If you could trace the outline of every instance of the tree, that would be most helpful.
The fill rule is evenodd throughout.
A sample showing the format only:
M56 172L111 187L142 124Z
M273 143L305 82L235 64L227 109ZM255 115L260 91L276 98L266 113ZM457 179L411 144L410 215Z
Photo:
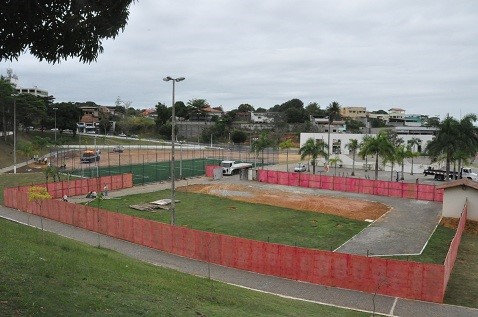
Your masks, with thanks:
M7 112L12 106L12 96L14 92L14 88L13 87L9 81L4 79L3 76L0 79L0 110L2 114L2 122L1 122L3 134L5 141L7 140Z
M189 117L194 116L198 118L205 117L205 113L204 109L208 107L209 106L208 102L204 99L193 99L189 101L188 100L187 106L189 110Z
M51 145L51 140L49 137L45 137L35 136L33 140L33 144L34 148L40 152L43 152L43 148L44 150L50 143Z
M378 180L379 156L383 157L384 159L392 157L394 152L394 148L392 144L388 138L385 132L382 131L374 137L373 136L369 136L363 140L359 155L363 158L368 155L375 155L375 180Z
M304 108L303 102L299 99L292 99L280 105L278 109L279 111L285 114L285 119L287 123L299 123L303 122L307 120L307 114Z
M177 117L187 119L188 117L188 109L186 105L182 101L178 101L176 102L175 103L175 114ZM171 115L172 113L172 108L171 110Z
M309 138L299 150L299 154L301 155L301 160L308 156L310 157L312 166L313 168L313 174L315 174L315 171L316 161L319 156L322 156L328 159L328 154L325 152L324 147L327 146L322 140L314 140L313 138Z
M243 104L239 105L239 106L237 110L240 112L255 112L254 107L249 104Z
M421 140L418 138L413 138L409 140L408 139L407 145L410 152L411 162L411 173L409 174L413 175L414 174L413 170L414 164L414 157L418 155L414 151L415 147L417 147L417 152L420 152L419 148L418 148L421 144Z
M252 143L251 149L255 154L256 158L258 157L259 153L262 153L262 169L264 165L264 151L267 147L271 146L272 143L269 137L267 132L262 132L258 139L253 142Z
M25 0L21 1L5 1L0 4L0 44L0 60L8 60L17 59L25 50L29 49L30 53L41 61L45 60L50 63L56 63L71 57L79 57L80 61L89 63L96 60L99 53L103 53L102 40L117 37L120 30L124 30L129 16L129 8L134 0L108 0L98 1L90 0L76 1L68 0L48 1Z
M59 169L57 166L53 166L51 165L46 167L44 174L45 172L46 181L47 183L50 176L52 177L54 182L56 182L58 177L58 181L60 181L60 176Z
M38 206L41 212L43 202L52 198L50 194L48 193L47 188L40 186L33 186L28 189L28 200L33 202L38 205ZM43 231L43 218L40 213L41 227L42 233Z
M18 149L21 154L27 159L27 165L29 161L36 152L34 146L31 142L25 141L21 142L20 141Z
M478 151L478 129L473 123L477 121L477 116L474 114L468 114L459 121L458 132L458 151L454 154L460 154L461 152L462 157L457 156L454 160L458 160L459 164L459 169L460 171L462 159L473 158L475 157Z
M288 154L289 150L293 145L293 143L291 139L287 139L279 144L280 149L284 150L285 148L286 152L286 156L287 172L289 172L289 163Z
M406 158L411 157L411 152L408 147L405 146L405 145L401 145L395 149L395 155L397 163L401 165L401 175L400 180L404 180L404 163Z
M244 143L247 139L248 136L246 132L239 130L234 130L231 134L231 138L232 142L236 144L237 143Z
M161 103L158 103L155 107L156 109L157 117L155 118L156 126L158 129L167 122L169 121L172 115L172 109Z
M343 161L337 156L334 157L329 159L329 163L333 165L334 165L334 176L336 176L336 173L337 163L341 162L340 163Z
M54 122L55 110L52 108L59 108L56 110L57 122L57 127L62 134L64 129L68 129L73 131L73 137L77 136L76 135L77 125L78 119L83 115L82 110L75 104L71 102L66 103L62 102L63 103L55 103L47 107L47 113L48 119L43 121L45 127L54 128ZM103 114L103 118L107 116L107 114Z
M359 133L361 132L361 128L365 127L365 124L360 121L348 118L345 122L346 124L346 131L350 133Z
M20 94L15 96L16 102L16 115L18 123L25 127L39 124L42 118L46 117L47 110L45 102L42 98L29 94ZM54 121L54 115L53 118Z
M352 153L353 157L353 166L351 176L355 176L355 172L354 174L355 168L355 162L356 152L359 148L359 144L357 139L350 139L348 144L345 145L347 146Z
M310 102L305 108L307 115L312 116L316 116L325 115L325 111L320 109L320 105L319 104L315 102Z
M434 139L428 143L426 147L426 151L429 155L432 162L436 162L439 158L444 157L446 162L446 175L449 175L450 171L450 164L453 159L454 152L458 149L458 143L456 142L459 138L459 122L452 117L447 116L439 125L439 129Z
M326 110L326 114L328 115L328 145L330 145L330 134L331 124L334 120L338 118L340 114L340 105L338 102L334 101L330 103ZM330 154L330 147L328 147L327 150L327 155L329 158Z

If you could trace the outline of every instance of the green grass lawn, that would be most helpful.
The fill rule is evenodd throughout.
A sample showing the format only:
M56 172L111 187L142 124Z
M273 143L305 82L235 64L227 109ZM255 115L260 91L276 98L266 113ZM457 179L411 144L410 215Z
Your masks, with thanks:
M12 187L17 186L37 184L45 182L45 174L41 172L34 172L36 173L20 174L21 173L15 174L4 174L0 175L0 205L4 204L3 203L3 189L6 187Z
M425 249L421 255L411 256L395 256L391 258L409 261L413 261L417 262L428 263L443 264L450 246L451 241L454 236L456 231L453 229L447 228L439 225L436 229L429 241Z
M112 251L93 247L45 232L43 236L38 230L0 219L0 266L2 270L0 277L0 316L249 316L369 316L369 314L310 303L292 300L235 287L218 282L181 273L137 261Z
M179 191L175 195L180 202L176 204L176 225L183 226L200 230L225 234L257 240L296 246L329 250L334 249L356 234L368 225L366 222L352 220L332 215L301 211L278 207L241 202L221 197ZM104 200L100 202L102 208L144 218L166 223L170 222L170 211L161 210L155 213L135 210L129 207L129 205L154 201L159 199L170 198L170 190L126 196L119 198ZM91 203L97 207L98 201Z
M462 238L455 266L450 278L445 295L445 303L450 304L478 308L478 235L465 233Z

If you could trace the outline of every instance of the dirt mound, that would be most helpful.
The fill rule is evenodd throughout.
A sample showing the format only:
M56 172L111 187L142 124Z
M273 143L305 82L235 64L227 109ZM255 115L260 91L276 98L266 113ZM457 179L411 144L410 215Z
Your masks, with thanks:
M448 228L456 229L458 225L459 219L455 218L449 218L445 217L441 220L440 224ZM466 233L470 233L478 235L478 223L477 221L467 220L466 224L465 225L465 231Z
M378 218L390 209L390 207L381 203L354 199L333 197L334 196L305 194L298 192L293 192L278 190L269 190L242 185L234 184L216 184L212 185L206 184L200 184L179 188L178 190L225 197L235 200L284 207L293 209L337 215L350 219L361 220L371 219L374 220Z

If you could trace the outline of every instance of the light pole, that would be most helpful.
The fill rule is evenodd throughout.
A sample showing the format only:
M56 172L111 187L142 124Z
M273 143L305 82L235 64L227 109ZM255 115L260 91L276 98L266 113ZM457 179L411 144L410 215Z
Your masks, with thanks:
M55 113L54 125L55 137L55 144L57 140L57 112L58 108L56 107L53 108L53 109Z
M16 132L16 95L13 95L13 106L14 116L13 121L14 119L13 130L14 147L13 151L14 167L14 174L16 174L16 141L17 137Z
M176 122L175 113L175 83L182 81L186 78L182 77L174 78L168 76L162 79L165 81L172 81L173 85L172 88L172 138L171 149L172 153L171 158L171 201L170 207L171 215L171 225L175 225L175 173L174 169L175 159L175 120Z

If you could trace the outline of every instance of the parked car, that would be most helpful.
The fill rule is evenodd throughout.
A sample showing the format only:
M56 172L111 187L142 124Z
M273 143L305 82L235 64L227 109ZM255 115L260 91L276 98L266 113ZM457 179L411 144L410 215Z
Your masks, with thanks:
M126 134L122 133L118 135L121 137L126 137Z
M113 149L113 152L120 153L124 152L124 147L120 145L117 146L116 145Z
M294 172L305 172L306 170L306 168L305 164L301 163L298 163L296 167L294 168Z

